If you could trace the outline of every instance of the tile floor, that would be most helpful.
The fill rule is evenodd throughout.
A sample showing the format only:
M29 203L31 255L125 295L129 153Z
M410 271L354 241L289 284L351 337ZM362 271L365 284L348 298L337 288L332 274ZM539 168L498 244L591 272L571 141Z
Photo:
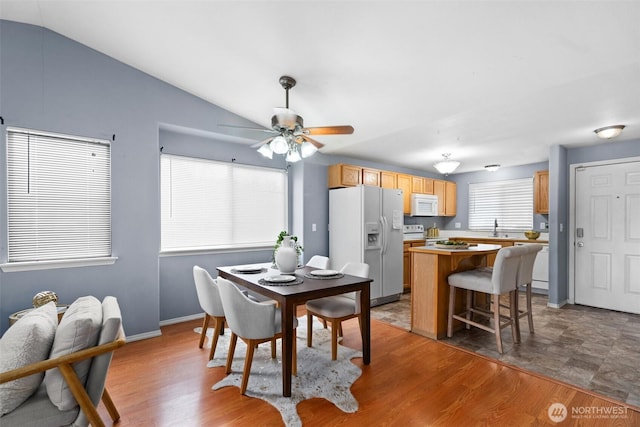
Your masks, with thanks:
M459 330L447 342L495 359L575 385L636 406L640 407L640 315L624 313L577 305L567 305L559 309L547 308L547 296L534 294L533 302L534 334L529 333L526 317L520 320L522 343L514 345L510 328L506 328L502 331L504 354L499 354L496 349L495 336L477 328ZM404 294L400 301L373 308L371 317L410 330L410 294ZM521 295L521 307L525 296Z

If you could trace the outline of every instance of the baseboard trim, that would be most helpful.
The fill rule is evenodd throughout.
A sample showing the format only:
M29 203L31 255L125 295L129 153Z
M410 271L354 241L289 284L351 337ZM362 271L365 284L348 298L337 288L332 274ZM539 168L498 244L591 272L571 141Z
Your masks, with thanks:
M568 304L568 302L569 301L565 300L558 304L552 303L547 303L547 307L551 308L558 309L562 308L564 305Z
M129 336L126 337L128 343L129 342L138 341L151 338L157 337L162 335L160 329L153 331L135 335Z
M204 313L199 313L197 314L169 319L160 321L158 326L165 326L184 322L203 318L204 317Z

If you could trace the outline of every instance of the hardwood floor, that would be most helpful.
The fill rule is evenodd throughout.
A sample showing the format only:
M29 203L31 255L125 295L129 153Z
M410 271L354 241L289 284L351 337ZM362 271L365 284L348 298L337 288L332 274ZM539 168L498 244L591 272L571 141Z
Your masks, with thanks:
M356 414L346 414L324 399L307 400L298 405L298 412L305 426L360 425L452 426L523 426L527 425L640 426L640 412L635 408L520 370L445 344L421 337L396 327L372 319L372 363L368 366L362 365L360 358L352 361L364 370L351 389L360 406ZM191 426L250 425L273 426L283 425L279 412L266 402L240 395L236 387L212 391L211 386L224 377L224 367L207 368L208 349L198 349L198 335L192 330L201 324L199 320L162 327L162 336L130 343L115 353L107 381L107 387L121 415L117 426ZM360 348L360 341L357 320L344 322L344 345ZM547 413L552 403L563 403L568 411L567 420L560 424L552 422ZM99 411L105 421L111 420L102 404ZM618 413L618 419L602 417L612 412Z

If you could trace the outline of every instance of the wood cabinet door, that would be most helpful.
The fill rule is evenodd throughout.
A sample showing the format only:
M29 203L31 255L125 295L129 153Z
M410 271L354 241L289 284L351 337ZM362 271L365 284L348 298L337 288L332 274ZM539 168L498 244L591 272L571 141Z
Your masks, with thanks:
M446 182L441 180L434 180L433 185L433 194L438 197L438 215L443 217L446 213L446 193L445 188Z
M399 188L397 185L397 174L392 172L386 171L380 171L380 185L382 188L393 189Z
M422 189L424 194L428 194L433 195L434 193L434 184L435 180L430 178L423 178L423 187Z
M457 209L457 185L455 182L451 182L447 181L445 184L445 216L455 216Z
M423 178L418 176L411 176L411 192L414 193L418 193L423 194Z
M411 254L408 250L411 245L405 242L403 245L403 289L406 293L411 290Z
M363 168L362 171L362 183L365 185L376 186L380 187L380 171L378 170Z
M534 177L534 209L535 213L542 214L549 214L549 176L548 171L536 171Z
M405 214L410 214L411 206L412 176L403 174L397 174L397 188L403 190L403 202L404 210L403 208Z

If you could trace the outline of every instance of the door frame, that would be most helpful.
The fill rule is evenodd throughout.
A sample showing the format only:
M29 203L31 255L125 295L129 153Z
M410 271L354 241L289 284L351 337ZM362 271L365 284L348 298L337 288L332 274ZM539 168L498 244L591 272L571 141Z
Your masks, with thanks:
M616 164L637 162L640 161L640 157L628 157L622 158L572 164L569 165L570 169L569 177L570 183L570 189L569 227L568 231L570 234L568 243L569 247L569 284L568 303L575 304L575 239L576 213L575 209L576 203L576 169L583 167L604 166Z

